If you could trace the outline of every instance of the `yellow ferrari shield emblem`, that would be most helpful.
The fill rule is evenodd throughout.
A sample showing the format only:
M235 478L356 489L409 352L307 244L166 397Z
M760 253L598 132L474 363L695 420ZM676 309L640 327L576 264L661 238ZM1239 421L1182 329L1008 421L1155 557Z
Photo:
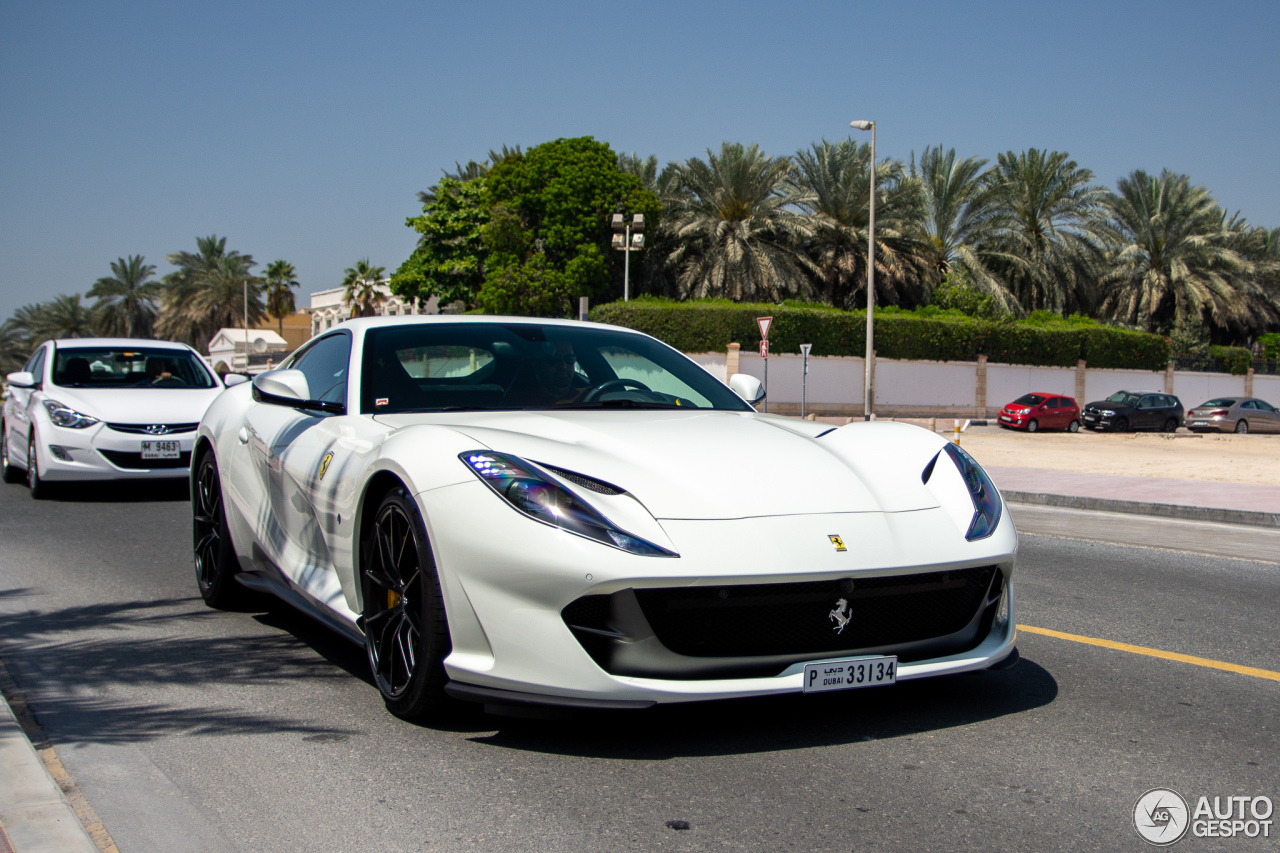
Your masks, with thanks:
M333 457L333 453L328 451L323 458L320 466L318 478L323 479Z
M833 535L829 535L829 539L834 546L837 552L845 552L847 549L840 535L831 534Z

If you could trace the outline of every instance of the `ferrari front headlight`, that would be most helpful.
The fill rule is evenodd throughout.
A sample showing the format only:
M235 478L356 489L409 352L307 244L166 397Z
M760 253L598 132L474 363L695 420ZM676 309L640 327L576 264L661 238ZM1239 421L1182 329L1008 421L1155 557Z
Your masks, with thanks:
M954 443L947 443L943 450L957 466L974 505L974 513L965 538L970 541L986 538L994 531L999 521L1002 510L1002 502L994 485L983 469L969 454Z
M470 451L458 455L460 459L481 479L518 511L537 521L630 553L646 556L678 557L673 552L619 529L594 508L530 464L514 456L486 451Z
M56 426L74 429L83 429L98 423L98 419L78 412L56 401L45 399L43 404L47 411L51 420Z

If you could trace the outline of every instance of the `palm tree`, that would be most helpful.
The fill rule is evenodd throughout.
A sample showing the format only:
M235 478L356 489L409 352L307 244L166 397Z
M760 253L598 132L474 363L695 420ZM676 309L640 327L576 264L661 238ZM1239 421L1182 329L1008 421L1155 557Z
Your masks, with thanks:
M1166 331L1179 323L1209 321L1221 328L1244 330L1275 319L1275 309L1253 278L1258 268L1241 249L1250 241L1266 243L1269 235L1261 229L1246 229L1240 221L1225 222L1224 213L1204 186L1193 186L1188 176L1164 170L1158 178L1138 169L1120 181L1110 204L1117 240L1111 267L1101 281L1106 293L1101 308L1104 315L1152 330Z
M863 306L866 298L871 146L848 139L833 143L825 140L795 154L795 167L786 184L790 201L811 216L812 236L807 247L817 268L824 299L837 307L852 308L859 292ZM909 222L916 202L914 186L905 182L901 164L887 158L877 164L876 280L877 300L883 304L923 303L922 266L916 245L902 233L904 221Z
M31 351L32 347L29 334L15 319L11 318L0 324L0 373L6 373L16 371L21 368Z
M371 265L367 257L356 262L354 266L345 270L342 285L345 289L344 302L351 306L351 317L374 316L386 297L379 287L385 273L385 268Z
M132 255L110 263L113 276L98 278L87 294L96 300L94 308L99 329L104 334L127 337L149 337L156 312L156 301L160 295L162 288L159 282L150 280L156 271L154 265L146 264L142 255Z
M300 286L294 266L283 260L276 260L267 265L264 270L266 293L266 313L278 320L278 333L283 334L283 319L296 311L296 304L292 288Z
M197 253L180 252L169 255L167 260L179 269L165 277L165 290L155 324L156 333L166 338L183 341L199 348L206 346L217 329L226 326L238 327L245 321L234 312L244 306L243 286L247 281L250 290L249 315L251 323L262 318L262 309L259 299L259 280L248 273L255 263L251 255L226 250L226 239L211 235L197 239ZM242 287L239 295L229 292L236 286Z
M912 154L909 169L909 179L916 187L918 203L912 228L932 286L936 286L948 274L960 267L968 271L970 280L982 291L993 297L1004 312L1017 312L1019 308L1016 298L990 270L987 265L993 262L1007 266L1014 261L998 250L992 237L993 212L990 173L984 170L987 160L974 157L958 160L954 147L945 151L939 146L925 147L918 162Z
M522 156L521 145L510 148L504 144L501 151L490 150L487 159L481 162L471 160L464 165L455 161L455 172L442 170L444 177L456 181L465 183L486 176L491 169L509 157ZM438 186L432 186L426 191L419 191L417 195L419 202L424 205L431 203L435 200Z
M50 301L31 306L25 306L15 313L15 320L28 332L30 346L34 347L49 339L87 337L96 335L93 312L82 301L81 294L65 295L54 296Z
M1092 171L1082 168L1064 152L1047 152L1032 148L1019 154L1012 151L1001 154L989 175L992 208L991 221L983 226L986 233L985 248L993 254L996 270L1026 310L1047 309L1060 313L1090 308L1093 300L1092 285L1101 261L1101 245L1107 233L1105 222L1107 190L1092 184Z
M773 301L808 289L806 276L818 271L798 248L812 234L805 218L787 209L788 199L782 188L791 167L789 157L768 157L756 146L725 142L717 156L708 149L706 161L694 157L675 168L668 227L677 244L669 259L682 294L695 297L722 296L737 300L758 299Z

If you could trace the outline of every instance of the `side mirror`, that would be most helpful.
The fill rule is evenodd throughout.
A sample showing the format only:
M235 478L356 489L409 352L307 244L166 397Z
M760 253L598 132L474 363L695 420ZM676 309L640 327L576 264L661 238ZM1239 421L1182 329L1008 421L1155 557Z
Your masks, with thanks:
M746 374L738 373L731 376L728 384L730 389L747 402L753 405L764 399L766 395L766 390L760 380L753 376Z
M310 392L305 374L298 370L276 370L260 374L252 380L255 392L255 398L262 402L284 405L293 405L310 400Z
M246 382L250 379L245 374L229 373L224 375L223 380L224 386L229 388Z
M13 387L24 388L32 388L36 386L36 381L34 376L29 372L21 371L8 374L6 380L7 384Z

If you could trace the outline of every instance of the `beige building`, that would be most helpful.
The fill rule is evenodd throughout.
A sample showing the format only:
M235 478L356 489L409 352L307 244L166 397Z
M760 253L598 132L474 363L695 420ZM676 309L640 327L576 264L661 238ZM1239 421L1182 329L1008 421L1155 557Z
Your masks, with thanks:
M242 328L221 328L211 340L208 347L209 361L217 374L232 372L256 373L269 369L280 362L292 348L284 338L272 330L254 329L247 332Z

